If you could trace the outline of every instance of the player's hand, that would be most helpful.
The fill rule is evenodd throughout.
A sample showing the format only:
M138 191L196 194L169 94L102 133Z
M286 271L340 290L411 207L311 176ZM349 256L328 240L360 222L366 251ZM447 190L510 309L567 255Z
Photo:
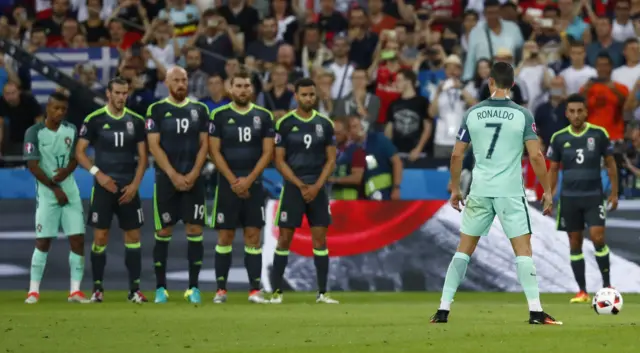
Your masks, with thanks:
M544 192L542 198L543 210L543 214L546 215L550 215L553 209L553 194L548 192Z
M184 176L188 188L187 190L192 188L195 184L199 177L199 172L197 171L193 171Z
M60 183L66 179L69 175L70 173L68 169L66 168L59 168L54 171L56 174L53 176L52 181L55 183Z
M99 184L100 185L108 191L112 193L116 193L118 190L118 188L115 182L112 178L105 174L101 172L98 172L95 177Z
M242 194L248 194L248 192L251 186L252 182L248 178L244 177L239 177L232 186L232 191L241 197Z
M314 185L306 185L300 190L302 191L302 195L306 203L310 203L312 201L316 198L320 190L320 188Z
M460 190L452 190L451 196L449 201L451 206L455 209L460 212L462 211L462 207L460 206L465 206L465 204L464 199Z
M608 198L607 203L609 210L609 211L613 211L617 209L618 205L618 195L613 193L611 193Z
M390 195L391 200L400 200L401 197L400 188L395 187L392 191Z
M414 162L418 159L420 158L421 150L417 148L415 148L411 150L409 154L408 159L410 162Z
M190 187L189 186L188 179L183 175L178 173L174 173L170 178L170 179L177 190L182 191L188 191Z
M60 187L57 187L53 189L54 194L60 206L64 206L64 205L68 204L68 199L66 195L62 190Z
M138 186L134 184L130 184L126 186L121 190L122 194L117 202L121 205L129 203L133 200L136 195L138 190Z

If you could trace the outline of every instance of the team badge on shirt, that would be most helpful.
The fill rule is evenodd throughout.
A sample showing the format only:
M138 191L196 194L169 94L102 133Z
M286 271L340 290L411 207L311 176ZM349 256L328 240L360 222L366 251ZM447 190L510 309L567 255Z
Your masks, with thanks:
M146 124L145 123L146 127L147 130L151 130L155 127L155 123L154 123L153 119L147 119Z
M192 109L190 113L191 114L191 118L192 122L197 122L198 120L198 116L199 118L197 110L193 109Z
M25 153L30 154L34 152L35 148L34 144L27 142L24 147Z
M127 122L126 127L128 134L133 135L134 133L134 126L133 122Z
M531 124L533 125L531 126L534 133L537 133L537 130L535 122Z
M79 135L81 136L85 136L87 132L87 128L85 124L83 124L80 131Z
M590 151L594 151L595 149L595 139L593 137L589 137L587 140L587 149Z
M261 120L259 116L254 116L253 120L254 126L255 129L257 130L261 128Z
M71 139L70 137L66 137L64 140L64 141L67 146L67 148L71 148Z
M316 133L319 138L323 137L324 133L324 131L322 125L318 124L316 124Z

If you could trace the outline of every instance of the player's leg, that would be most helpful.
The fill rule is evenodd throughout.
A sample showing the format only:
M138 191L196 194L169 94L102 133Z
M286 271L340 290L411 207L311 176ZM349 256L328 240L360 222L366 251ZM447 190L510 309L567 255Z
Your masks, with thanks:
M244 241L245 249L244 262L250 284L249 301L256 303L263 303L267 302L263 295L261 288L262 257L261 240L261 230L264 226L265 222L265 210L264 206L265 194L261 183L254 183L250 190L250 198L242 201L241 223L244 227Z
M39 302L39 295L40 285L46 265L49 250L50 250L52 239L57 237L60 223L61 209L58 205L54 203L45 202L41 198L37 204L35 217L36 231L36 243L31 262L29 289L25 303L32 304Z
M307 218L311 228L314 259L314 264L316 269L318 292L316 302L319 303L338 304L339 302L331 298L327 292L327 287L329 267L329 252L326 241L328 227L331 223L331 215L328 195L323 187L314 200L307 205Z
M557 210L557 230L566 231L569 237L570 249L570 260L573 273L579 288L578 294L569 301L572 303L581 303L590 302L589 296L586 290L585 265L584 255L582 251L584 223L585 222L582 204L582 198L561 197Z
M527 201L524 197L504 197L494 199L494 208L502 225L504 232L510 240L513 249L516 256L516 270L518 279L524 291L528 304L530 313L529 324L563 324L543 311L540 299L536 268L532 257L531 238L531 225Z
M282 302L283 279L288 261L289 250L295 231L301 224L304 212L306 208L306 204L299 189L295 185L285 182L281 191L278 207L275 220L275 225L279 227L279 235L274 256L271 279L273 295L271 299L271 303L278 304Z
M141 265L141 228L144 223L144 216L139 195L137 195L129 204L120 205L116 208L116 212L119 222L119 227L124 231L125 254L125 265L128 271L129 289L128 300L135 303L143 303L149 301L140 290Z
M93 228L93 234L94 234L90 257L91 261L91 268L93 284L93 292L91 298L92 302L103 302L104 288L103 283L106 264L106 249L109 237L109 228L110 228L115 206L117 201L116 196L105 189L96 183L92 190L91 201L86 224Z
M596 261L601 273L603 281L603 287L611 287L610 278L610 252L605 240L605 228L606 212L605 203L598 197L594 197L592 201L589 202L589 206L585 211L585 220L589 227L590 236L595 248Z
M74 302L85 303L90 302L79 288L83 279L85 262L84 253L84 244L85 227L82 202L78 194L69 198L69 203L62 208L61 213L61 226L70 243L70 252L69 256L70 276L71 281L70 292L68 299L69 302Z
M444 323L448 322L448 317L452 303L458 288L464 279L471 256L475 250L481 236L486 236L496 215L490 198L468 196L466 203L466 207L463 211L462 220L460 231L460 241L447 270L443 287L440 306L437 312L431 318L430 322L435 323Z
M166 279L166 270L169 245L171 240L173 227L179 214L177 202L179 201L178 194L173 185L167 176L161 174L156 176L154 188L154 211L155 241L153 251L153 256L156 284L155 303L165 303L168 298Z
M192 189L182 194L181 199L181 218L186 225L186 234L188 242L187 257L188 262L189 282L188 288L184 295L191 303L197 304L201 303L201 296L198 283L204 255L203 236L203 231L206 213L205 208L205 194L206 190L204 181L201 176L196 182Z
M215 249L215 269L217 288L213 303L224 303L227 299L227 281L232 262L232 246L239 220L239 214L241 210L241 201L231 189L229 182L224 177L219 176L215 192L211 226L218 231L218 240Z

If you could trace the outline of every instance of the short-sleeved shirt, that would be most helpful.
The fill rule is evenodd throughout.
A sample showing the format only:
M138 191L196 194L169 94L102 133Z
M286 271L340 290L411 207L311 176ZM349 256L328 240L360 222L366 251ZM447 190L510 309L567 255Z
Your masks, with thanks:
M143 117L126 108L119 117L109 112L107 107L103 107L88 115L85 119L80 131L80 138L87 140L95 151L95 165L105 174L112 178L118 186L123 187L131 183L135 176L138 163L136 159L138 155L138 143L145 141L145 123Z
M29 128L25 133L24 146L24 159L28 161L33 159L39 161L39 167L45 174L50 179L57 174L58 169L66 168L71 160L75 155L75 146L77 138L77 130L73 124L63 121L57 131L53 131L46 127L44 122L38 123ZM79 191L75 179L71 176L59 183L61 188L68 198L75 197L79 197ZM36 183L37 189L36 197L39 201L46 202L56 202L55 195L51 189L37 181Z
M524 197L522 169L522 157L525 141L537 139L535 124L532 114L527 110L509 99L499 98L491 98L480 103L468 110L463 118L457 139L464 142L471 143L475 159L475 166L472 173L473 179L469 195L484 197Z
M590 87L587 92L580 91L586 95L588 113L588 119L589 123L602 127L607 131L612 140L622 140L624 137L625 124L620 99L607 84L597 82ZM613 81L613 84L616 88L625 98L629 95L629 91L625 85Z
M295 111L290 112L277 121L275 128L276 132L275 143L276 141L276 147L285 148L286 152L285 160L287 164L301 181L307 184L311 184L316 182L321 174L327 159L326 146L335 145L335 139L333 123L330 119L314 110L311 117L307 119L298 116Z
M209 126L209 136L221 139L221 154L231 170L238 177L250 175L263 154L263 139L275 137L272 113L259 106L251 104L246 112L240 112L231 103L211 111Z
M148 134L160 133L160 146L165 153L172 167L180 174L188 174L194 166L200 147L200 133L208 133L209 110L204 104L187 99L181 104L177 104L166 98L149 106L146 118L146 130ZM165 174L160 168L156 168L156 173Z
M552 136L550 145L547 151L547 157L552 161L562 164L563 175L562 180L561 195L572 197L602 195L601 166L603 157L612 155L613 148L606 130L599 126L587 123L585 129L579 133L575 133L570 126L558 131Z

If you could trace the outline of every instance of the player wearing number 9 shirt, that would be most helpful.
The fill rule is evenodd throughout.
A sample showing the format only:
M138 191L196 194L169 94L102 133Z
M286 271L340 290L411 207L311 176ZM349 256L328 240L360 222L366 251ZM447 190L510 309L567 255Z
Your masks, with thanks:
M168 247L172 234L172 227L180 220L186 224L186 233L188 242L189 284L185 296L191 303L200 303L200 292L198 288L198 279L204 253L202 232L205 221L205 184L200 174L207 157L208 133L208 109L204 104L187 99L187 75L185 70L179 67L174 67L167 72L166 84L170 93L169 97L153 104L148 108L146 124L149 149L155 160L156 169L154 197L154 219L156 231L156 241L153 253L156 276L156 288L155 303L166 303L168 296L166 289L166 266L168 254Z
M612 210L617 209L618 193L617 168L608 134L603 128L586 122L588 114L585 100L582 96L575 94L567 98L566 115L571 125L558 131L552 137L546 156L550 159L551 185L554 195L558 179L558 172L561 165L563 172L561 193L557 213L557 229L568 232L570 244L570 261L579 289L578 294L569 301L573 303L591 303L586 287L584 254L582 253L583 233L586 224L589 228L590 238L594 244L596 258L603 280L603 287L610 287L609 250L605 242L605 222L606 214L605 195L602 188L601 171L601 162L604 158L611 184L611 192L609 198L609 204Z
M242 71L231 77L231 95L233 102L211 112L209 150L218 171L218 183L215 193L212 219L214 228L218 230L218 240L215 257L215 270L218 288L213 303L222 303L227 300L226 285L231 264L232 246L236 228L243 228L245 247L245 264L250 282L249 302L264 303L261 287L262 254L260 232L264 224L264 206L265 196L262 184L262 173L271 161L274 148L274 137L273 116L269 111L251 103L252 85L249 73Z
M143 215L138 190L147 166L147 150L145 140L144 119L126 108L125 104L129 90L129 84L124 79L114 78L109 83L107 89L108 105L88 115L84 121L76 149L76 157L80 165L95 176L88 219L88 224L94 228L94 238L91 254L91 261L94 286L91 301L96 302L103 302L103 280L106 261L106 250L113 214L117 215L120 227L124 232L125 254L125 262L129 275L129 283L130 287L129 300L136 303L147 302L146 298L140 291L139 286L141 270L141 256L140 229L143 224ZM95 152L95 162L91 161L86 154L86 150L89 145L93 145Z
M318 284L318 294L315 302L337 304L336 300L330 298L326 292L329 264L326 236L331 220L328 195L325 184L335 168L336 150L333 122L313 109L316 103L316 86L311 79L301 79L295 83L295 97L298 108L276 122L276 144L275 165L285 179L281 193L276 218L276 224L279 228L279 236L273 263L273 296L270 303L282 303L282 280L288 260L289 249L296 228L300 227L305 214L312 231L314 260Z

